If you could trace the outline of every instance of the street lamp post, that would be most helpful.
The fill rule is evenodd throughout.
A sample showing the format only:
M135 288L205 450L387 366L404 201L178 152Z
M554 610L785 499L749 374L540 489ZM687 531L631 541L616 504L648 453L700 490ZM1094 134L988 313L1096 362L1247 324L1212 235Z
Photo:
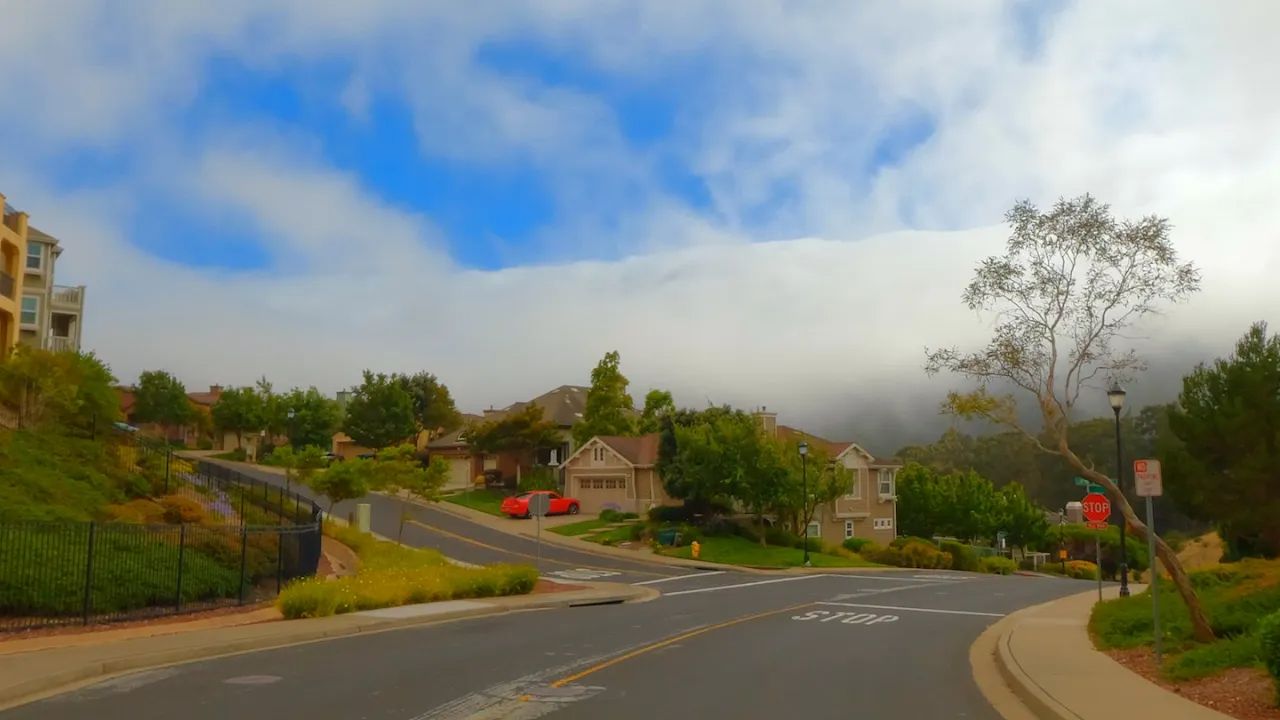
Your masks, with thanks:
M802 519L806 525L802 528L803 536L803 565L808 568L811 565L809 556L808 539L808 503L807 480L807 463L808 443L802 440L797 448L802 459Z
M1124 404L1126 393L1116 382L1108 392L1108 399L1115 417L1116 461L1117 472L1115 480L1119 494L1119 501L1122 505L1124 501L1123 490L1123 466L1121 438L1120 414ZM1126 535L1127 520L1122 510L1120 520L1119 538L1120 542L1120 559L1119 563L1120 579L1119 597L1128 597L1130 593L1128 585L1128 577Z

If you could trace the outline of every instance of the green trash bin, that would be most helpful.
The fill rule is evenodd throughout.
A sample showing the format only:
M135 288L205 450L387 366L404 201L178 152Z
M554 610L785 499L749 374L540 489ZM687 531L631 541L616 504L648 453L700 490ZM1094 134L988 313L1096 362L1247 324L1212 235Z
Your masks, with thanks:
M680 537L680 531L676 528L666 528L658 531L656 537L660 545L674 546L678 545Z

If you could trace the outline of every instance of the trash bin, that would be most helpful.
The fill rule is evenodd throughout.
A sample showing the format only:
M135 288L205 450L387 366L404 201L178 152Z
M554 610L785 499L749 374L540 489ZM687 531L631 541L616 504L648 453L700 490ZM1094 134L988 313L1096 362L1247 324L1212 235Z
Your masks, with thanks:
M678 528L664 528L657 532L656 537L659 544L670 546L675 546L679 544L680 534Z

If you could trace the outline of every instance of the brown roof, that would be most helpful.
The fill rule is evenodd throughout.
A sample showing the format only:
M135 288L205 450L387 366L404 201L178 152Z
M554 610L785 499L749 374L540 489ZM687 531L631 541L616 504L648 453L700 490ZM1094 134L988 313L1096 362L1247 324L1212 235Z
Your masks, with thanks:
M502 415L519 411L530 405L536 405L542 408L544 418L552 421L559 427L570 427L582 418L586 403L586 399L589 388L581 386L564 385L525 402L514 403L501 411Z
M812 444L824 444L833 459L855 444L853 441L830 441L786 425L777 425L777 435L778 439L799 441L803 439ZM868 464L874 466L899 467L904 463L895 458L883 458L874 456L869 459Z
M468 444L461 437L468 425L474 422L478 422L483 419L481 416L467 413L461 414L461 425L459 428L444 434L430 441L427 446L429 448L447 448L464 447Z
M636 437L618 436L600 436L596 438L614 450L635 466L644 467L654 465L658 459L659 437L658 432Z

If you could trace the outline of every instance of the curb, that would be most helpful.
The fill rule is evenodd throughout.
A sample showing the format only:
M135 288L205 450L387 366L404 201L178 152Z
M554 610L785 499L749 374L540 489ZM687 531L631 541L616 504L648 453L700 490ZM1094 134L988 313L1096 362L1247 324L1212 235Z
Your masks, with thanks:
M0 711L7 710L125 673L340 638L423 626L452 621L531 610L593 606L597 605L648 602L661 595L653 588L607 583L590 583L596 587L584 592L559 593L523 603L488 604L484 607L460 609L426 616L389 619L364 617L357 613L315 619L333 622L337 619L349 621L336 627L305 626L307 621L278 621L283 623L300 622L298 627L288 628L276 636L216 642L204 646L157 650L86 663L0 688ZM32 650L32 654L56 650Z

